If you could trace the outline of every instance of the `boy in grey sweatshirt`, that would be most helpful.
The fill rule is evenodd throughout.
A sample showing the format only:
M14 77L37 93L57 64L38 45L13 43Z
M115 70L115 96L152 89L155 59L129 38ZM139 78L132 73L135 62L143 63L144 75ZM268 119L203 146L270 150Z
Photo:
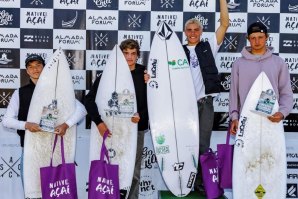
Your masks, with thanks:
M273 48L265 46L268 38L268 35L266 26L259 22L255 22L248 27L247 34L247 38L250 43L250 46L244 47L241 52L242 56L235 61L232 68L230 93L229 98L229 109L230 119L232 120L230 133L236 134L238 127L238 121L243 104L251 87L255 80L262 71L264 71L268 77L272 85L277 97L279 105L279 111L268 117L268 119L273 122L279 122L287 116L291 112L293 105L293 93L291 88L290 77L287 65L279 56L273 54Z

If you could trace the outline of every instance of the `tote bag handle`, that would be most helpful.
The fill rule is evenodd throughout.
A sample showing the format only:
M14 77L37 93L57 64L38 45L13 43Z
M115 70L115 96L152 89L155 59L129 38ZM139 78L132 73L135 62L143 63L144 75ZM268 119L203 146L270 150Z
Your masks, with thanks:
M61 151L62 163L64 166L65 162L64 149L64 145L63 138L61 135ZM59 135L55 135L54 145L53 148L51 156L50 166L52 167L52 164L53 154L55 150L57 142L58 136Z

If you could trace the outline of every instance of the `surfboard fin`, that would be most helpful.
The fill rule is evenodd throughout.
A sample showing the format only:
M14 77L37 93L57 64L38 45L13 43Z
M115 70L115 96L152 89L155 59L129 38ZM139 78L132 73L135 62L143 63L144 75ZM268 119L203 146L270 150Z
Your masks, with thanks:
M165 170L164 169L164 165L163 167L164 161L162 156L161 163L161 171Z

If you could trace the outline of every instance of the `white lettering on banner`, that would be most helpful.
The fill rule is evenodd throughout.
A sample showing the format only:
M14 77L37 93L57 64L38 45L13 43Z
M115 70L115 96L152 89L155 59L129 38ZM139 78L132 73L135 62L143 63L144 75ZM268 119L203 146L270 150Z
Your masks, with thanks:
M112 3L111 0L93 0L96 5L98 8L107 7L108 5Z

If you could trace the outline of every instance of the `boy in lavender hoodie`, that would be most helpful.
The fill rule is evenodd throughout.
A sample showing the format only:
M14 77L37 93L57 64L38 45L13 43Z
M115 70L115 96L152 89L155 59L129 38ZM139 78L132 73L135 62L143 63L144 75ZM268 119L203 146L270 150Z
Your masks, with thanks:
M279 123L282 120L291 112L293 104L293 93L291 88L289 71L285 62L278 56L273 54L273 48L265 46L268 38L268 35L266 26L259 22L255 22L248 27L247 34L247 38L250 43L250 46L244 47L242 51L241 50L242 57L237 59L233 64L231 78L231 85L229 99L229 109L230 119L232 120L230 134L236 134L238 127L238 118L247 95L253 83L259 74L264 71L268 77L277 95L279 106L279 111L268 117L270 121Z

